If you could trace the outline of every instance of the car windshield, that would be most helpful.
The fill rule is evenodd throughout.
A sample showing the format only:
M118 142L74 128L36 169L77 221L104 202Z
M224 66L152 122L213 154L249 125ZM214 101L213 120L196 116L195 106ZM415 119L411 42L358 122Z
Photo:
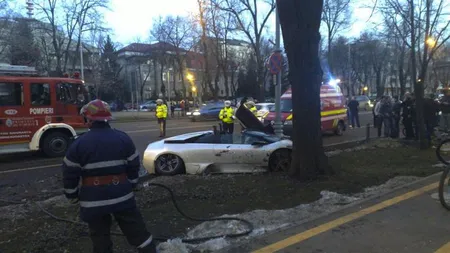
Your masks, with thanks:
M280 111L283 113L287 113L292 111L292 99L288 98L290 99L281 99L280 102ZM275 107L274 105L270 107L270 112L275 112Z

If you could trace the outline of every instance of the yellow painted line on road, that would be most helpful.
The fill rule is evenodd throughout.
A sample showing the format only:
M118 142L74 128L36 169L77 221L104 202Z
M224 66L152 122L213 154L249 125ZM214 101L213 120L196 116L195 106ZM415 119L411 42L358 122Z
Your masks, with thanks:
M450 242L447 243L440 248L433 253L449 253L450 251Z
M313 228L292 236L260 249L252 252L253 253L273 253L288 247L299 243L344 224L380 210L425 193L438 187L438 182L436 182L431 184L404 194L384 201L364 209L344 216ZM450 252L450 251L445 251L446 253Z

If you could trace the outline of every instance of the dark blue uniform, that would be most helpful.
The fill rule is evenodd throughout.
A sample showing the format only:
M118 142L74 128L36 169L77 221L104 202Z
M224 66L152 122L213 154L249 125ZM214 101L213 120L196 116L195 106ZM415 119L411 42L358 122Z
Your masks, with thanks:
M64 191L67 198L72 199L79 198L81 219L89 224L92 239L94 246L94 252L112 252L112 243L110 239L111 214L115 218L131 245L137 246L140 252L156 252L144 249L153 242L151 235L147 230L141 215L137 208L133 190L137 186L139 175L140 164L139 155L130 137L124 132L110 128L109 124L104 122L94 122L89 131L75 140L69 149L63 161L63 175Z

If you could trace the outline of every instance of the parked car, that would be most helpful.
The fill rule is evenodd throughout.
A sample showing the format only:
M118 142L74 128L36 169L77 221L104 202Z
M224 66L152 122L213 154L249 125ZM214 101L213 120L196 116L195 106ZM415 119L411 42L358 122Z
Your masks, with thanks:
M242 106L236 111L236 116L246 129L241 132L235 131L233 135L220 133L220 131L205 131L190 133L172 137L149 144L144 153L143 166L149 174L165 175L188 174L219 173L237 173L263 171L284 171L290 167L292 142L289 138L283 137L278 137L273 134L273 129L271 125L264 126L246 107Z
M224 107L223 103L219 103L214 103L208 104L206 105L199 108L201 109L195 109L195 110L191 112L187 112L186 114L193 122L197 121L206 120L218 120L219 114L221 109L225 108Z
M367 111L371 110L374 105L371 101L368 96L362 95L358 96L355 96L355 99L358 101L359 105L359 109L361 110L363 109Z
M264 117L270 112L271 108L275 106L275 104L273 103L259 103L255 105L258 111L257 112L257 118L261 121L263 121Z
M156 102L152 100L150 101L148 101L140 105L140 110L143 111L155 111L156 109Z

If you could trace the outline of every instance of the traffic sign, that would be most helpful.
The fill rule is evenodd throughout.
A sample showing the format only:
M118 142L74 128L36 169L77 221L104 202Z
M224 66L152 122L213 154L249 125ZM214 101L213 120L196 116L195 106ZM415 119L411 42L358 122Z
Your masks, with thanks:
M270 73L274 75L278 74L281 70L282 66L282 56L280 52L276 52L272 53L269 59L269 63L268 65Z

